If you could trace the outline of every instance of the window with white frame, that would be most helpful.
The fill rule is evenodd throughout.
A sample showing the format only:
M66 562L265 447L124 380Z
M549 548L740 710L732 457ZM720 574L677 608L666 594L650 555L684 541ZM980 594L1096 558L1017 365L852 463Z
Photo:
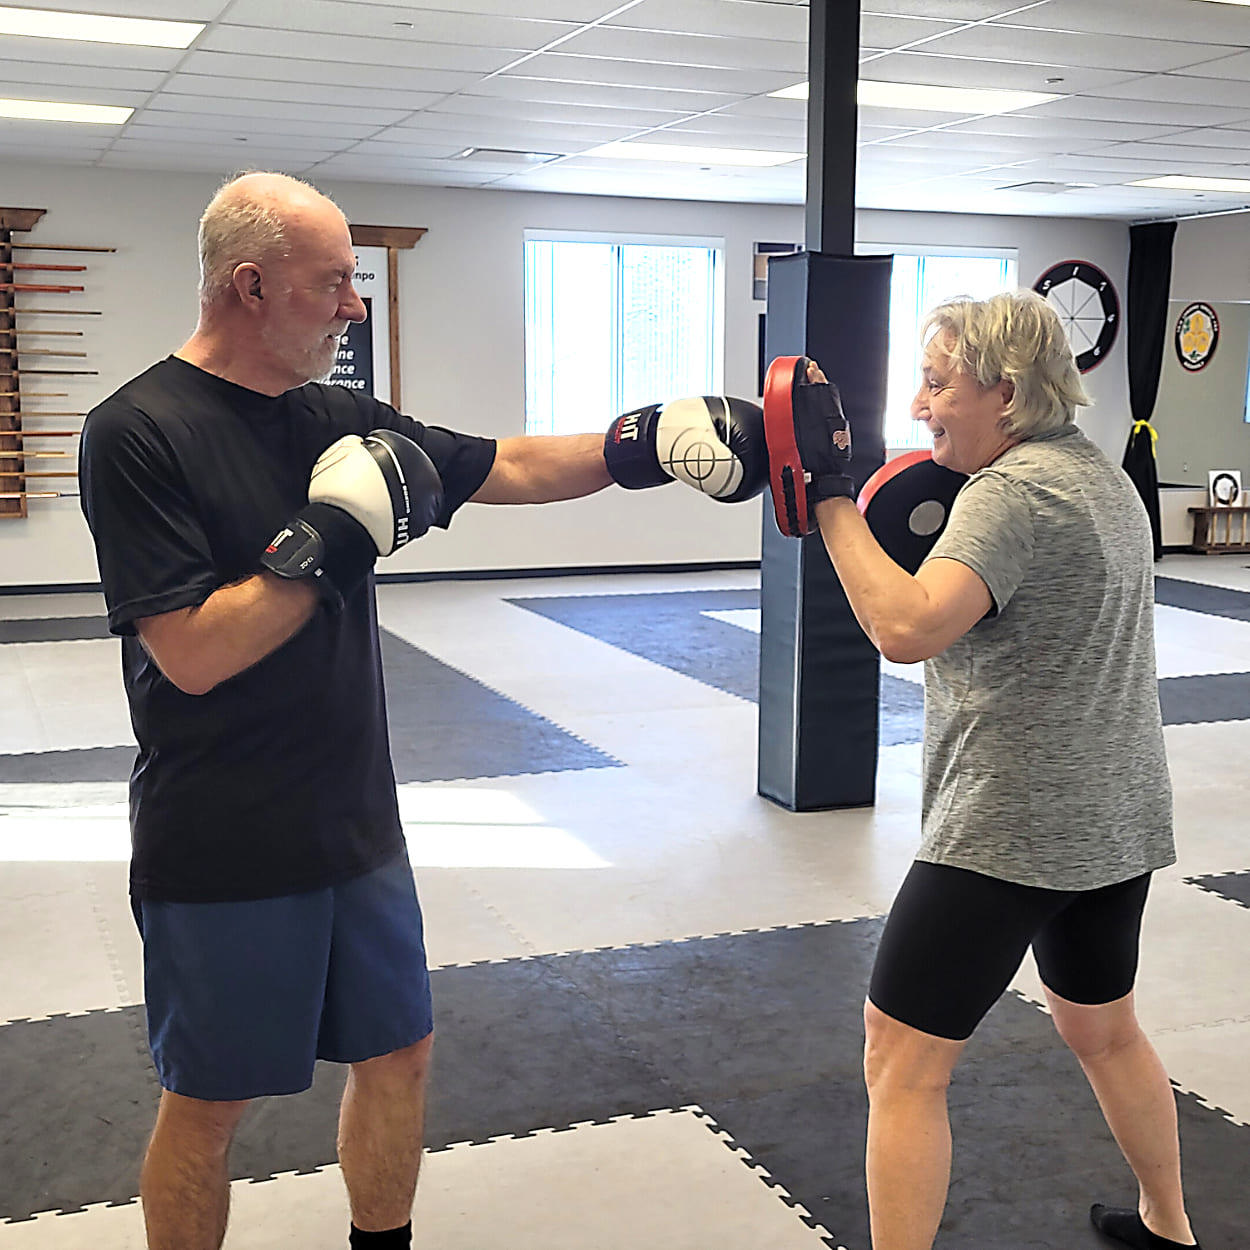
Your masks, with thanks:
M579 234L526 231L524 243L526 434L561 434L601 430L617 414L677 396L720 393L723 383L723 244L722 240L591 236Z
M884 424L885 445L890 448L925 448L932 442L924 426L910 419L910 404L918 388L922 348L919 329L931 308L949 299L965 296L980 299L1017 286L1017 259L1015 250L973 249L878 245L864 245L861 250L875 253L894 252L891 292L887 402Z

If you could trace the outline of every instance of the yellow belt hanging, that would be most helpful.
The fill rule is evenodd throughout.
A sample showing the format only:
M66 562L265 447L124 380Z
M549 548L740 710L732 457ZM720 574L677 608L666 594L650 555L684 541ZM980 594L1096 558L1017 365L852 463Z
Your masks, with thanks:
M1152 454L1154 456L1158 438L1157 431L1152 427L1148 421L1142 420L1134 422L1131 433L1131 437L1135 438L1138 433L1143 429L1149 432L1151 439L1151 446Z

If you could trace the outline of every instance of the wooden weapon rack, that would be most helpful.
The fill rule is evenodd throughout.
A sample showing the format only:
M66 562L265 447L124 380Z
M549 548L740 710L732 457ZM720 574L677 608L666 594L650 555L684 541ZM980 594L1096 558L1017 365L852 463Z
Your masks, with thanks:
M74 497L77 490L61 490L61 481L46 483L44 479L76 479L76 447L52 441L78 438L81 428L51 429L41 424L44 418L81 418L85 413L64 408L22 407L25 400L67 399L70 393L54 389L59 377L95 376L99 371L83 367L90 353L80 349L81 329L42 328L44 315L97 316L101 313L63 302L57 297L78 295L86 289L78 275L86 272L88 265L43 258L40 253L114 252L112 247L16 242L13 234L30 232L45 214L45 209L0 207L0 520L26 518L30 499ZM19 294L37 294L50 297L38 307L17 304ZM37 317L35 324L24 321L27 314Z
M386 247L387 254L390 390L390 403L397 408L401 408L398 285L398 250L412 248L428 230L424 227L403 227L351 224L350 231L353 244L359 247Z

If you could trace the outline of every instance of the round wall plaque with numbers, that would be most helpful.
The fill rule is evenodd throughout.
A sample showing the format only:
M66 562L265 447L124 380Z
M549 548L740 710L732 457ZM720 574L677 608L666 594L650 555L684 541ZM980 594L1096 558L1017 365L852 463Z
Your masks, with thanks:
M1106 359L1117 336L1120 319L1119 299L1111 279L1097 266L1087 261L1069 260L1051 266L1035 283L1033 289L1045 297L1056 311L1063 323L1079 369L1084 374Z

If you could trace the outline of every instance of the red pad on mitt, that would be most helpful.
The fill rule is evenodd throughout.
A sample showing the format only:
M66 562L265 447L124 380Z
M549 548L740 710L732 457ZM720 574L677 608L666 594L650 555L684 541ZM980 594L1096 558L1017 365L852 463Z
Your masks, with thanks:
M763 404L765 437L768 453L771 492L778 528L786 536L801 537L811 532L816 525L808 507L805 475L799 450L793 413L793 390L796 379L805 375L808 360L800 355L774 358L766 375Z

